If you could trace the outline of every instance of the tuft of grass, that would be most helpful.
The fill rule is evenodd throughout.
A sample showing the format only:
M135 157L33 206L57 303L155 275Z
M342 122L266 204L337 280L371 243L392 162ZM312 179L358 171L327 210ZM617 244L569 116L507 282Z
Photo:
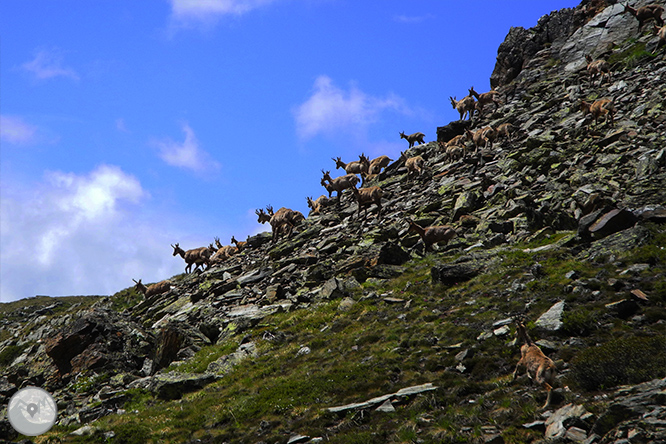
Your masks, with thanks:
M571 379L573 383L585 390L591 391L611 388L619 385L641 383L656 378L662 378L666 376L666 336L660 335L652 337L642 337L632 336L618 339L593 347L589 347L578 354L571 363Z

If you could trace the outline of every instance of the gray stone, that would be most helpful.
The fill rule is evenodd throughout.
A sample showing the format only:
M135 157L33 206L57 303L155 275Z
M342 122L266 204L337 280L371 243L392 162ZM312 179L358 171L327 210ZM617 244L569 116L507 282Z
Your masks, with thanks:
M562 318L565 306L565 301L560 301L552 306L548 311L539 317L535 323L536 326L543 329L551 331L558 331L562 326Z

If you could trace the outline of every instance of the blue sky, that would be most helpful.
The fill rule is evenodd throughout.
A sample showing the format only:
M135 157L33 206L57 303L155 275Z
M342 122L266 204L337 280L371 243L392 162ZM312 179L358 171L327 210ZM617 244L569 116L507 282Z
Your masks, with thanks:
M179 242L185 249L208 245L216 235L226 244L234 234L239 240L268 228L256 223L255 208L287 206L307 214L306 196L319 197L324 191L319 182L322 167L336 173L331 156L354 161L362 151L372 157L386 154L394 158L408 146L398 133L424 132L428 141L436 139L436 128L458 118L448 96L463 97L471 85L479 92L487 91L498 48L512 26L534 27L539 17L554 10L578 5L578 0L453 1L247 0L163 0L137 1L3 0L0 12L0 302L38 295L111 294L132 284L131 278L154 282L184 271L183 259L172 257L171 243Z

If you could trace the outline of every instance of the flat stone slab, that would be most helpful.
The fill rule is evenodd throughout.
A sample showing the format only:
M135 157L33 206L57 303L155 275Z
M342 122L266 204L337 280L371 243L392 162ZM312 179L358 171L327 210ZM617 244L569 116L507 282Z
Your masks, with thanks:
M383 404L387 401L393 398L406 397L437 389L438 388L431 383L427 383L422 385L409 387L402 389L395 393L380 396L361 403L355 403L337 407L331 407L327 409L330 412L335 413L344 412L350 410L355 410L371 408L379 404Z

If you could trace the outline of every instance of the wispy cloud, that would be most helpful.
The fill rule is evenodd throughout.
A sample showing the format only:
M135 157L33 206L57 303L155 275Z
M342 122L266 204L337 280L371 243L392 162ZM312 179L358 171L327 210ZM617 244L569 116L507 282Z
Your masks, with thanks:
M0 115L0 140L13 144L28 144L33 143L37 139L38 129L37 127L26 122L22 119L18 117L5 115Z
M170 139L159 140L155 140L151 143L158 148L160 158L165 161L169 165L194 171L199 173L215 171L220 168L220 164L212 159L208 153L200 148L199 143L191 127L185 122L182 128L185 135L185 140L181 142L174 141Z
M58 77L64 77L79 81L79 76L75 70L69 67L64 64L64 58L61 51L57 49L41 49L36 52L34 59L21 65L22 69L34 75L37 79L42 80Z
M126 133L130 132L127 127L124 119L122 118L118 118L115 122L116 129L121 132Z
M163 214L155 216L156 221L146 220L143 213L138 211L150 197L137 178L112 165L102 165L87 173L79 174L57 171L47 173L41 181L31 184L3 183L0 204L1 261L0 300L5 301L42 294L54 295L75 294L110 294L131 285L131 278L143 277L146 282L160 279L180 271L181 263L171 260L169 244L172 236L166 233Z
M376 97L366 94L352 83L347 91L337 87L328 76L322 75L315 80L312 95L303 103L295 108L294 113L297 132L301 139L308 139L320 134L334 134L340 131L356 132L365 130L372 123L378 120L380 113L387 110L407 114L411 113L404 100L394 94L389 94L385 97Z
M214 23L222 17L231 15L238 16L258 8L271 4L278 0L169 0L171 7L171 17L173 22L178 25L183 26L202 24L209 25Z
M430 19L433 19L435 16L431 14L425 14L427 15L418 16L398 15L394 16L393 20L400 23L412 24L419 23L423 22Z

